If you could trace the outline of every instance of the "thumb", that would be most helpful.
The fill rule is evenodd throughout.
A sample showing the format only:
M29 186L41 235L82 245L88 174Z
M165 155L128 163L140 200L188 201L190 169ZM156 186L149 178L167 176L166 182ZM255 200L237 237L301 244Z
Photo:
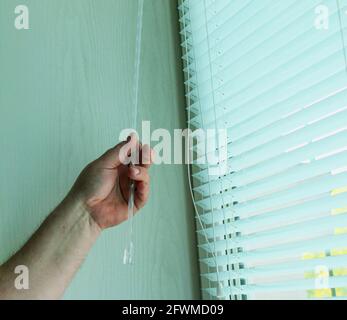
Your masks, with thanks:
M136 152L136 149L138 145L138 141L135 134L131 134L126 141L120 143L113 148L105 152L99 159L100 162L102 162L103 166L107 168L115 168L122 164L127 165L131 161L130 155Z

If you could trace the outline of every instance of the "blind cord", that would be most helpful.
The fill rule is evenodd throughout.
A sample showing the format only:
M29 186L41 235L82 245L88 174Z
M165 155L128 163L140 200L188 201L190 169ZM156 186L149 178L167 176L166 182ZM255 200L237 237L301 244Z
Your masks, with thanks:
M136 41L136 47L134 69L133 94L134 113L133 118L133 130L137 128L138 111L139 97L139 88L141 57L142 30L143 28L143 14L144 0L138 0L138 13L137 18ZM129 227L127 235L128 242L124 250L123 259L123 264L134 264L134 250L133 235L134 223L133 219L134 213L134 207L135 184L131 179L129 188L128 211L128 215ZM134 165L131 162L129 165L130 166Z

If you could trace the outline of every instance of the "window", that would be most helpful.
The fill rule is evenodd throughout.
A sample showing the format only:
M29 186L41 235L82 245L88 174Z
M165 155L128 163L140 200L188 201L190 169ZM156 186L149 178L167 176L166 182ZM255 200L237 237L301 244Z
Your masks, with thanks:
M193 128L221 128L227 130L228 146L227 173L219 176L209 176L207 165L194 164L192 170L193 189L199 214L204 226L198 229L203 297L213 299L217 297L217 282L223 283L222 296L226 299L347 299L347 77L346 52L347 0L280 0L182 0L179 5L189 125Z

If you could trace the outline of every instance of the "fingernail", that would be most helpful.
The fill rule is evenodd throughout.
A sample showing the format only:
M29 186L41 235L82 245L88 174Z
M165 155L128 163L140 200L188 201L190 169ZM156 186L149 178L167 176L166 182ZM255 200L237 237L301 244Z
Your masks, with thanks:
M140 172L141 171L137 168L132 168L133 173L136 175L138 175Z

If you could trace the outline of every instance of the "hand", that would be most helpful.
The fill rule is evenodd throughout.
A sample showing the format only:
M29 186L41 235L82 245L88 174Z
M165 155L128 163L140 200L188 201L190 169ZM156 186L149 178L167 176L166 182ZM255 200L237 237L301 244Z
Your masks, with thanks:
M95 222L96 222L102 230L119 224L128 219L128 206L130 179L135 181L134 211L136 212L144 206L148 200L150 187L150 179L148 171L153 159L153 152L148 145L141 146L138 142L135 135L130 135L128 140L119 144L108 151L98 159L88 165L81 173L71 191L74 196L80 198ZM125 164L132 150L140 150L140 164L135 166L129 166Z

